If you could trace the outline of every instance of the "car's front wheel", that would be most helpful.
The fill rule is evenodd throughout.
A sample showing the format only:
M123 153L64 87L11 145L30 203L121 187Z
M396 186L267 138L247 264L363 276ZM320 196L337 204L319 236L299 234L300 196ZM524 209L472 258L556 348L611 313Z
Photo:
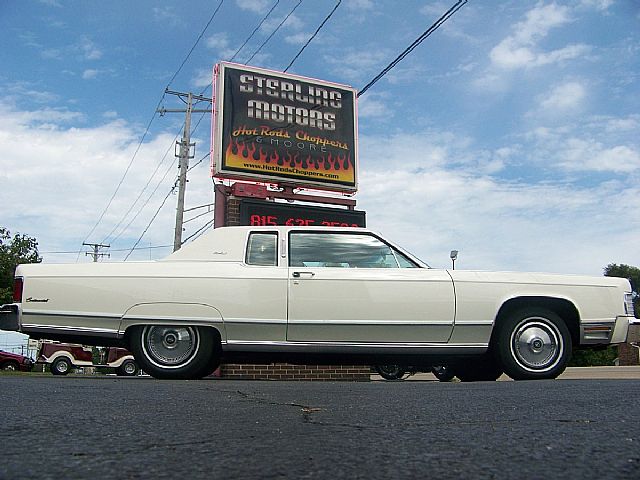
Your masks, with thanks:
M554 379L564 371L570 359L572 351L572 337L566 324L556 313L542 308L521 310L504 319L497 326L494 349L497 358L507 375L516 380Z
M212 358L219 350L217 337L211 328L191 326L159 325L147 325L134 328L130 338L131 349L137 362L143 370L158 379L193 379L200 378L208 374L207 370L212 367Z

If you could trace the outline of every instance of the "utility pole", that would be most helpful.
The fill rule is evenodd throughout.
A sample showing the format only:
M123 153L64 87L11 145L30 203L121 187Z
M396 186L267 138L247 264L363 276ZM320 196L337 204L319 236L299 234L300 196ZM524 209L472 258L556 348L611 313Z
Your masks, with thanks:
M174 235L174 245L173 252L177 251L182 246L182 237L185 195L187 179L187 173L189 165L189 159L195 157L191 152L191 147L195 147L195 143L190 143L191 114L195 112L208 112L211 110L193 110L193 100L211 102L211 99L190 93L175 92L167 89L165 93L177 96L186 103L186 109L168 109L162 108L157 111L162 115L168 112L176 112L185 113L185 121L183 135L180 141L175 143L179 148L179 152L175 156L179 158L178 200L176 210L176 219Z
M110 257L110 254L106 253L98 252L102 248L109 248L110 246L111 245L103 244L96 244L86 243L82 242L84 246L88 246L93 248L93 252L85 252L86 257L87 256L92 256L93 258L93 263L98 262L98 258L106 256L106 257Z

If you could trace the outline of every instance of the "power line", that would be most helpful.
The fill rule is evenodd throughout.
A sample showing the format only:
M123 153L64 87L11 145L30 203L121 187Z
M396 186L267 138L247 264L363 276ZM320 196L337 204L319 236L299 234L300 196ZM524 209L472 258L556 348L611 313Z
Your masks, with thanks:
M149 131L151 126L157 115L157 111L160 107L165 97L165 93L164 91L159 101L140 141L125 171L107 205L100 215L97 221L83 242L86 242L93 233L104 217L113 202L114 199L122 185ZM225 0L220 0L220 3L211 16L205 27L200 34L180 66L171 78L165 89L169 87L171 83L177 76L204 35L209 26L217 14ZM82 249L78 250L78 261Z
M191 235L185 239L183 243L185 243L194 237L197 238L201 235L205 233L213 224L215 219L211 219L213 220L208 221Z
M342 0L338 0L338 1L331 12L329 14L319 26L312 36L309 39L292 60L288 66L284 70L286 73L288 70L302 53L323 27L332 16L340 5Z
M153 216L136 242L127 255L125 256L124 261L126 261L142 239L159 213L162 208L171 194L174 192L175 185L167 194Z
M120 232L117 236L112 239L112 241L115 241L123 235L144 209L154 195L169 173L173 167L173 163L171 163L158 183L154 189L147 198L147 199L134 216L129 222Z
M245 64L249 64L251 61L271 39L279 30L289 18L295 11L299 7L303 0L298 0L298 2L274 30L267 38L253 53L249 58L249 59L245 61Z
M363 94L393 68L444 23L463 6L467 3L467 0L459 0L433 24L424 32L373 79L358 92L357 97L359 97Z
M274 4L249 36L235 53L229 61L233 61L240 52L262 25L270 15L279 3L280 0L276 0Z
M168 88L179 73L202 38L223 4L225 0L220 0L220 2L202 31L198 37L185 58L178 69L174 74L169 82L168 81L167 88Z
M163 163L164 163L166 159L182 130L182 125L179 131L166 151L145 185L129 208L125 213L120 220L103 240L104 244L122 224L138 202L148 187ZM123 231L112 240L113 241L120 237L122 234L130 224L128 224ZM146 203L140 208L143 209ZM161 181L166 177L166 173Z

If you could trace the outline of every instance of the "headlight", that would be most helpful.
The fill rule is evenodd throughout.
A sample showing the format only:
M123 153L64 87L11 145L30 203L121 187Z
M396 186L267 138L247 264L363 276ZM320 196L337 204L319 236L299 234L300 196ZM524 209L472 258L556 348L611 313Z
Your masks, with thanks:
M625 314L630 316L634 316L635 315L634 306L633 299L634 301L634 293L625 293L624 298Z

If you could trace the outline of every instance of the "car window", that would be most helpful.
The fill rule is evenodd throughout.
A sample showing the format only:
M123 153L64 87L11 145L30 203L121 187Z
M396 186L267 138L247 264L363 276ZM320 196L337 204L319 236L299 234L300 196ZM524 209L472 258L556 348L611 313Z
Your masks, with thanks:
M267 266L277 266L277 233L251 233L249 237L247 245L246 262L248 265Z
M395 255L401 269L402 268L419 268L419 266L414 262L400 252L394 249Z
M398 262L392 249L374 236L365 234L337 233L307 232L292 232L290 236L289 259L289 265L295 267L325 267L348 268L399 268Z

